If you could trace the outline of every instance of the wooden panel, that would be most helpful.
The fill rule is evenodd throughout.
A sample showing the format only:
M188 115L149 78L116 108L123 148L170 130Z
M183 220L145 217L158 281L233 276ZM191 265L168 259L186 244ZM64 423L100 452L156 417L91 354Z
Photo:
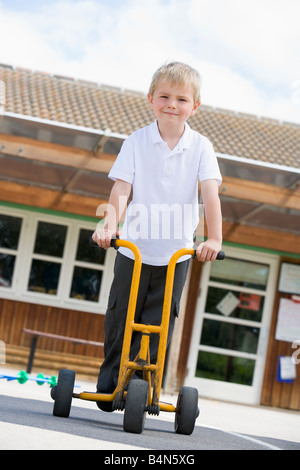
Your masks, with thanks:
M1 181L0 198L3 201L20 204L29 205L35 207L44 208L68 213L96 217L96 210L99 205L107 203L107 199L103 199L85 196L69 193L42 188L6 181Z
M99 152L97 154L76 148L51 143L47 143L23 137L11 136L0 134L0 142L1 152L6 155L17 156L21 158L33 160L77 168L104 173L108 173L110 170L116 157L112 155Z
M286 252L291 252L295 254L300 254L300 236L295 234L256 227L244 224L233 223L224 221L223 224L223 239L229 242L248 245L251 246Z
M89 376L89 378L96 382L99 372L99 368L102 362L101 358L95 357L77 355L43 350L38 348L35 354L33 366L33 374L43 371L44 374L57 376L60 369L65 368L75 370L77 376L78 375ZM18 367L21 370L26 370L28 362L29 353L29 349L25 347L10 345L6 345L6 363L14 368Z
M25 160L32 160L86 170L108 174L117 156L103 153L95 153L79 149L56 144L42 142L27 138L0 134L0 142L1 152L5 155L17 156ZM220 189L221 194L239 199L247 200L275 206L300 210L300 192L299 188L295 190L272 185L224 176L222 185Z
M38 162L11 157L5 157L0 152L1 179L11 181L20 181L29 185L59 189L60 190L64 189L74 177L78 171L82 171L83 170L78 170L64 166L52 165L44 165Z
M7 344L30 348L32 337L21 332L23 328L33 329L87 340L104 342L104 315L90 314L90 313L57 308L20 302L16 302L11 300L0 299L0 339ZM76 354L84 356L103 358L103 348L98 346L75 344L68 342L45 338L38 338L38 350L47 350L69 354Z
M291 343L277 340L275 338L275 334L277 322L280 298L290 298L289 295L277 292L275 299L267 354L264 379L261 397L261 404L266 405L295 410L300 410L300 372L299 365L296 366L297 376L293 383L286 383L277 381L277 375L279 356L292 356L294 351L291 347ZM300 260L294 260L286 258L282 258L282 262L287 262L300 264Z
M300 210L300 192L299 188L294 190L272 185L229 177L225 176L223 179L223 183L220 189L221 194L239 199L240 199L258 202L264 204L269 204L275 206Z

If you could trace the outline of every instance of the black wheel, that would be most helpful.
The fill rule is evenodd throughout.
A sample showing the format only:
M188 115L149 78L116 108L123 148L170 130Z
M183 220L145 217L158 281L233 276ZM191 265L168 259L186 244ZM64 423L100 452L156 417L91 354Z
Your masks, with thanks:
M51 391L51 395L54 400L53 413L54 416L63 417L68 417L70 412L71 405L73 394L74 385L75 379L75 372L71 370L63 369L59 371L57 384Z
M184 434L189 435L193 432L195 424L196 419L199 414L198 403L198 391L196 388L188 387L182 387L178 395L176 410L175 421L175 432L179 434Z
M132 380L129 384L128 391L126 396L124 416L123 425L124 431L134 433L142 433L144 426L146 414L145 410L147 406L148 402L148 398L149 388L148 382L141 380Z

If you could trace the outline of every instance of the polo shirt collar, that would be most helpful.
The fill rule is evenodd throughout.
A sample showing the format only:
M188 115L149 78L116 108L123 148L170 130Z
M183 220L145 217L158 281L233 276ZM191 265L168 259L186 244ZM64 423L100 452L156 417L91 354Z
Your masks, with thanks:
M185 126L185 130L176 147L178 151L181 151L190 147L191 141L192 131L188 123L186 121ZM155 121L150 124L150 130L153 144L161 143L165 143L162 138L159 132L157 121L156 119Z

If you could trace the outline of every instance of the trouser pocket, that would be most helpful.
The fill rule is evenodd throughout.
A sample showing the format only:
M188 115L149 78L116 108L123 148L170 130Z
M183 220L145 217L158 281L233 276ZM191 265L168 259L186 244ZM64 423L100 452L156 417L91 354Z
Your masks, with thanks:
M106 313L104 323L105 339L104 352L106 356L109 349L112 344L115 341L117 334L116 308L117 298L115 294L111 292L109 299Z

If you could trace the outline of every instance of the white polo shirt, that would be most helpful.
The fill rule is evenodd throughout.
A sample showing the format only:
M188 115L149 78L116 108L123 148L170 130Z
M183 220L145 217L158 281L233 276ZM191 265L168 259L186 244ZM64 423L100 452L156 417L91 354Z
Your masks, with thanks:
M108 176L113 180L120 179L133 185L132 200L127 209L125 221L122 230L121 238L131 241L137 245L141 252L143 263L153 265L167 265L173 253L182 248L193 248L193 233L197 226L199 217L198 198L198 180L216 179L220 185L222 179L213 146L207 138L195 131L186 123L184 133L175 148L171 151L166 143L162 140L156 121L151 124L134 132L124 142L117 158ZM133 254L129 249L119 248L120 253L133 259ZM183 257L179 261L187 259Z

